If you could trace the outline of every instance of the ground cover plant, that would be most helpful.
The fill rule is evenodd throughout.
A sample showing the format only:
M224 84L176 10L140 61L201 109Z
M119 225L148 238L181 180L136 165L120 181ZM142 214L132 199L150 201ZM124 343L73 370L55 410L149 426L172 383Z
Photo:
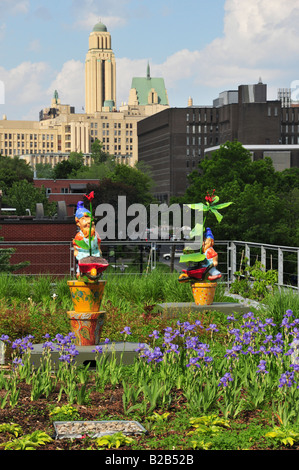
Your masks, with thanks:
M263 308L246 314L236 313L225 315L216 311L206 312L196 316L190 312L175 318L165 318L154 308L160 301L176 301L183 293L170 277L164 278L157 274L156 278L136 279L111 280L107 285L107 297L104 301L107 316L103 333L103 344L94 347L95 368L76 365L77 350L65 319L65 310L70 307L67 289L46 279L38 294L23 279L23 296L9 298L2 293L2 305L0 315L0 336L5 345L7 361L0 370L0 449L77 450L125 449L136 450L263 450L278 449L299 450L298 358L299 328L297 297L292 294L274 292L269 301L270 308ZM148 432L126 436L121 433L109 438L97 439L88 434L81 439L55 439L53 421L83 421L87 420L137 420ZM127 365L112 358L108 362L106 352L107 344L118 340L136 342L137 356L134 364ZM33 366L31 359L32 345L36 342L43 344L43 361ZM51 352L54 348L59 354L59 359L54 366ZM18 313L17 321L22 320L22 332L11 316ZM282 303L288 308L278 314ZM120 286L118 297L115 286Z

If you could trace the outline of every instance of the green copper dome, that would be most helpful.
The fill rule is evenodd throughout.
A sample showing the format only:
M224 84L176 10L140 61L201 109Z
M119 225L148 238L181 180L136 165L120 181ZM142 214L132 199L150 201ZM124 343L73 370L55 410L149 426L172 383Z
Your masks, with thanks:
M93 29L94 32L105 32L107 31L107 27L102 23L100 22L96 24Z

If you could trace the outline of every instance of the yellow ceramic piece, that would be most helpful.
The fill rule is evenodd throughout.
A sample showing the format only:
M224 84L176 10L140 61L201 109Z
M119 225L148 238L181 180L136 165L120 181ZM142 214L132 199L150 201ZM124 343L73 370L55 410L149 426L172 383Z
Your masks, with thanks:
M213 302L217 285L217 283L211 283L205 282L207 283L196 283L192 284L192 291L194 299L196 305L211 305Z
M75 280L73 281L68 281L68 285L70 289L73 304L75 312L99 312L103 296L106 281L102 280L97 282L92 283Z

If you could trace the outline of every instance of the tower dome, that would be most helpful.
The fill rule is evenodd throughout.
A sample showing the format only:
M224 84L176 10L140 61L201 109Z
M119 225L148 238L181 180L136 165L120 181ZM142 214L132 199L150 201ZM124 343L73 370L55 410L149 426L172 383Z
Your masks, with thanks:
M107 32L107 27L102 23L100 22L96 24L93 29L93 32Z

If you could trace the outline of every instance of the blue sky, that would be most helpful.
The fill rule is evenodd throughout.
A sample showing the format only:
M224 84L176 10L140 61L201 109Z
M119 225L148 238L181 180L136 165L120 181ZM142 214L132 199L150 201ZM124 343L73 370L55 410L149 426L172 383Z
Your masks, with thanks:
M190 95L195 105L210 105L222 90L237 89L239 84L257 83L260 77L268 86L268 99L276 99L278 88L294 88L299 80L298 60L299 50L299 0L210 0L108 0L0 0L0 119L4 113L8 119L22 119L38 120L38 111L49 105L54 89L58 90L62 103L74 105L79 113L84 105L84 64L88 46L88 37L95 23L100 20L105 23L112 37L112 47L115 54L117 67L117 107L128 100L132 77L145 76L147 64L149 60L152 77L164 77L171 107L186 107Z

